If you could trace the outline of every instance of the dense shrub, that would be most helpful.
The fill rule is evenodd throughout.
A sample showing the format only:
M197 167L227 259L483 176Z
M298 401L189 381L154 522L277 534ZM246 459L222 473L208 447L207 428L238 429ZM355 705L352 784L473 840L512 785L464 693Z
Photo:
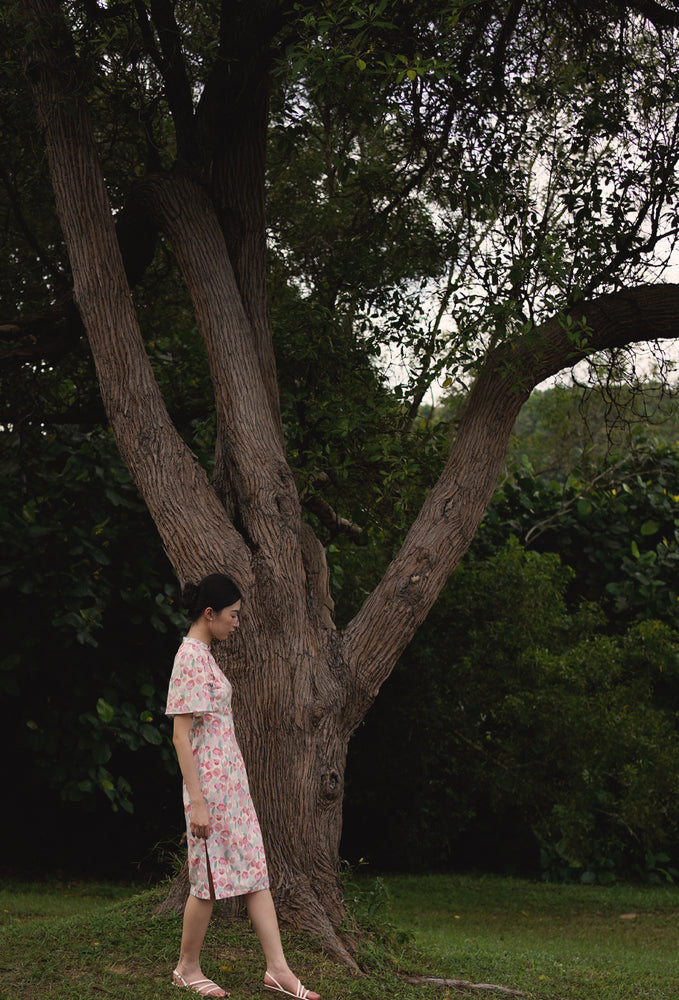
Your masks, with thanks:
M573 575L554 554L528 553L512 540L499 554L456 571L431 617L385 687L350 750L345 850L385 865L410 869L469 865L543 871L546 877L600 879L657 868L665 854L676 854L679 831L679 739L674 718L679 706L679 635L666 625L650 621L633 627L623 636L605 635L605 619L594 604L568 611L564 595Z
M25 822L26 836L12 846L13 865L35 856L36 841L44 857L45 815L50 816L50 840L57 863L65 864L74 826L82 822L110 865L110 852L128 849L138 860L144 838L152 844L168 820L163 816L168 787L176 787L176 762L163 712L168 674L184 619L176 607L176 584L147 512L106 431L81 432L71 427L50 431L37 429L1 435L0 520L4 549L0 577L0 593L8 623L0 659L0 689L7 711L7 739L15 759L8 773L6 792Z
M584 598L601 604L612 627L622 632L631 622L655 618L679 629L679 517L676 510L679 499L679 451L675 445L648 446L616 461L588 482L573 474L563 481L536 475L528 464L519 468L498 491L470 551L471 559L483 559L503 545L510 533L534 551L559 553L563 562L575 571L567 596L572 607Z

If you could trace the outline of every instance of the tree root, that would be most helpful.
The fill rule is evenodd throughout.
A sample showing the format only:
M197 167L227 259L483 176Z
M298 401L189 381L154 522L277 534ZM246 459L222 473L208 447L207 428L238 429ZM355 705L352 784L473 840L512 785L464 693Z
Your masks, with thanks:
M495 991L509 996L522 997L527 995L521 991L500 985L481 983L474 983L470 981L440 978L427 976L409 976L405 977L405 981L413 985L436 985L454 988L460 990Z

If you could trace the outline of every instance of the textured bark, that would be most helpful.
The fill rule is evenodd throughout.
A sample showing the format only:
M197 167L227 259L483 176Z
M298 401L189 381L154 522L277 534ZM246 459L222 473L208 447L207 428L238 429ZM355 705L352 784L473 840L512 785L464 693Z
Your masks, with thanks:
M381 583L342 634L333 627L327 568L321 545L301 519L300 506L282 440L264 285L263 146L266 123L264 94L256 97L257 114L238 118L239 152L221 163L221 174L211 184L180 172L146 178L136 193L154 226L169 239L191 295L214 386L219 435L216 478L212 484L172 426L144 349L85 104L79 96L75 59L57 0L21 0L29 41L26 70L46 145L58 212L75 276L74 297L91 346L106 411L122 455L147 504L179 580L196 580L215 568L232 574L245 591L241 631L232 641L224 666L233 683L236 726L262 827L279 915L287 924L320 935L331 953L352 964L351 948L339 931L345 913L339 871L342 795L348 741L472 539L493 492L515 417L534 385L593 350L679 334L679 287L649 286L607 296L579 308L589 324L589 344L575 348L556 320L533 332L529 341L496 350L475 384L446 466ZM176 885L180 900L187 885Z

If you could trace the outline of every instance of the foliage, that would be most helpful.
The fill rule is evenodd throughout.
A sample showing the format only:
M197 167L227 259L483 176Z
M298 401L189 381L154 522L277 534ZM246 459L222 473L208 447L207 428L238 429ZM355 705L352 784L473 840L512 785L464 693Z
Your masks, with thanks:
M7 430L2 434L2 493L0 511L5 548L0 580L5 609L14 626L6 638L0 672L3 695L17 708L11 713L11 741L24 769L15 790L38 787L52 789L68 802L87 800L95 807L94 795L103 793L114 809L132 810L132 775L128 758L132 751L151 751L174 772L163 712L168 667L183 620L176 607L177 589L159 546L148 546L149 516L115 450L110 433L102 431L80 432L72 426L40 431L27 426L20 433ZM135 768L137 789L145 774L141 760Z
M349 768L346 851L357 850L385 865L427 869L453 864L543 869L545 876L599 881L633 871L647 878L663 867L662 854L676 850L679 827L677 772L679 744L675 718L679 705L679 634L658 622L646 621L618 638L604 634L605 620L594 605L568 612L564 594L573 574L555 555L526 552L515 541L482 563L471 563L455 572L425 629L416 637L353 744Z
M541 870L548 877L604 880L626 870L644 878L674 878L677 840L676 821L665 806L675 795L677 680L676 528L677 459L673 401L652 383L641 396L619 387L617 427L605 423L609 402L599 393L559 387L537 395L518 422L511 464L469 553L355 739L350 757L345 851L364 853L382 863L426 867L453 863ZM630 429L631 407L644 408L651 439ZM454 398L445 408L454 419Z
M674 385L640 373L635 382L619 381L585 386L571 381L533 392L518 416L508 448L503 479L511 479L516 472L531 468L536 477L563 483L572 476L585 484L600 477L622 457L632 458L659 445L674 446L679 440L679 409Z
M443 427L421 424L411 429L404 405L347 328L325 307L291 289L272 268L273 317L279 367L282 417L286 438L288 458L296 478L305 515L327 548L340 622L357 609L365 595L375 586L438 474L447 443ZM352 528L343 531L335 516L340 514ZM344 579L355 593L346 593Z
M677 629L679 625L679 596L676 569L679 558L679 519L676 512L679 495L679 453L675 440L670 444L648 442L639 437L632 451L613 452L607 465L599 466L598 472L586 480L587 463L579 463L570 474L558 479L535 472L529 460L524 460L499 488L472 549L472 558L482 559L502 545L510 532L533 550L558 553L575 574L568 593L572 604L583 598L600 603L614 626L622 631L629 623L654 617Z
M610 42L619 11L604 3L595 10L519 3L511 11L493 4L378 4L367 8L339 2L321 10L300 8L299 40L288 51L289 69L273 109L271 178L273 242L291 277L312 298L321 297L373 344L393 352L407 370L405 394L421 401L423 389L444 371L450 379L464 378L497 340L528 335L544 315L561 311L593 291L653 274L673 246L677 91L663 70L675 39L665 33L660 56L656 32L632 11L617 24L620 44ZM648 163L654 164L657 187L649 188Z
M677 84L665 70L675 59L673 35L662 35L631 9L603 3L592 11L577 5L517 4L510 13L502 5L436 2L392 3L273 4L270 19L279 29L270 45L271 83L267 204L271 257L286 282L320 311L327 310L369 357L399 362L404 395L412 410L438 375L463 376L498 338L525 335L544 315L563 310L584 294L654 274L672 249L674 226ZM67 9L119 233L133 285L148 286L137 298L157 328L182 324L185 302L172 316L178 281L159 282L159 273L170 268L167 251L153 255L154 229L145 219L143 235L134 230L139 179L187 163L206 174L208 190L216 192L221 139L210 128L217 92L244 102L255 88L246 63L251 31L270 32L268 18L257 29L257 12L242 12L220 35L216 9L176 5L177 64L162 57L155 14L126 1L115 5L74 4ZM11 43L1 79L3 113L1 198L8 263L1 295L8 317L43 306L45 286L56 301L69 289L68 264L47 196L43 157L35 155L34 123L14 55L21 50L22 33L8 10L2 22ZM176 106L180 77L187 86L190 114Z
M512 801L526 811L541 852L541 865L545 877L605 882L630 871L642 877L672 877L678 874L664 851L676 852L679 817L676 809L679 738L676 728L679 658L679 634L651 621L630 630L620 641L607 636L586 636L563 654L534 653L529 665L522 656L517 664L523 675L521 689L505 693L496 721L504 744L498 759L507 773L499 801Z

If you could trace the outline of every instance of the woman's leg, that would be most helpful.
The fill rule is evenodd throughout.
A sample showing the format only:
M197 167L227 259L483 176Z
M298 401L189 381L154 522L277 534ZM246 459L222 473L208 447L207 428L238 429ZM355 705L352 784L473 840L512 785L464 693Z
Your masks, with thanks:
M298 977L291 972L284 955L276 912L270 891L267 889L247 894L246 901L249 916L264 953L266 964L267 978L265 982L274 985L270 980L274 980L293 996L297 996ZM308 991L304 995L310 1000L319 1000L318 994Z
M180 955L176 971L186 983L192 983L205 978L201 970L200 961L200 954L214 905L214 899L201 899L189 894L184 911L183 926ZM226 992L222 990L217 996L225 996Z
M288 969L282 946L277 916L270 891L266 889L248 894L246 898L248 913L254 929L258 937L264 953L267 969L275 974L276 970L284 974Z

